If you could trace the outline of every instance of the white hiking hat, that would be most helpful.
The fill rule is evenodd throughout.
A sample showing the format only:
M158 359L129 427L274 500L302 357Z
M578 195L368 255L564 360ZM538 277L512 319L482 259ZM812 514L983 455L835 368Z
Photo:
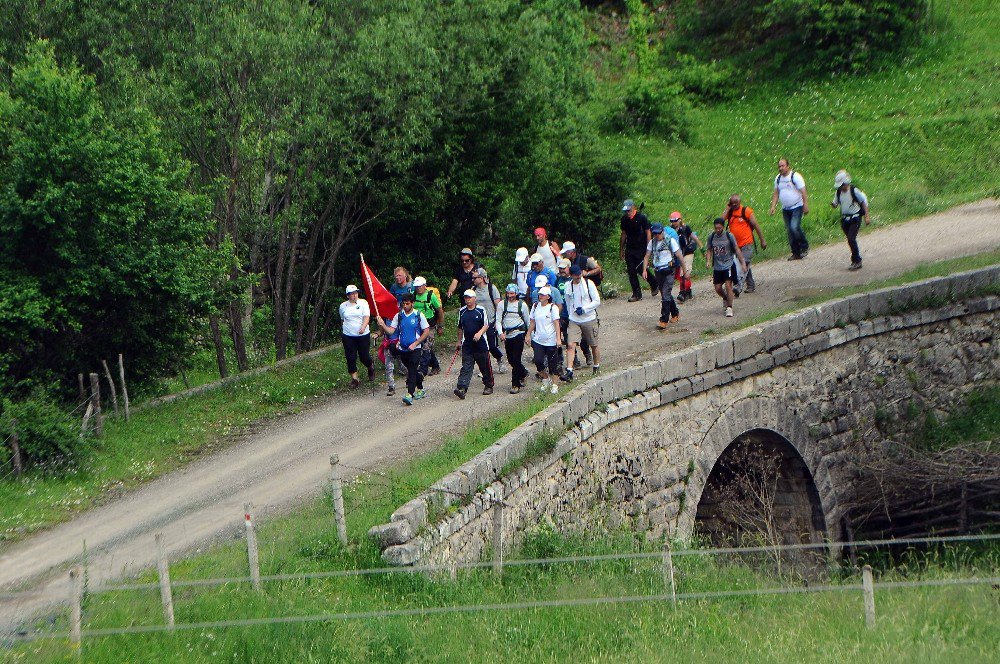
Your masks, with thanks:
M564 253L570 251L575 251L577 246L571 241L567 241L562 244L561 253Z
M526 247L521 247L516 250L515 255L515 260L520 263L522 263L530 256Z
M464 291L463 296L467 298L469 297L474 298L476 298L476 291L472 289L467 289L469 290Z
M540 287L548 285L548 280L546 275L543 274L536 277L534 283L534 287Z
M543 258L539 253L535 253L531 255L530 260L531 263L539 263L543 262Z
M551 289L549 286L545 286L539 289L539 295L544 295L552 297L551 296Z
M564 258L560 258L557 264L558 268L562 269L563 268L570 268L571 263L568 259Z
M427 282L425 278L420 275L413 280L413 284L414 288L420 287L422 286L426 286Z
M842 169L836 173L835 178L835 188L839 189L842 186L846 184L851 184L852 180L850 175L847 171Z
M355 285L351 284L346 287L345 292L348 295L352 293L360 291L359 290L359 288Z

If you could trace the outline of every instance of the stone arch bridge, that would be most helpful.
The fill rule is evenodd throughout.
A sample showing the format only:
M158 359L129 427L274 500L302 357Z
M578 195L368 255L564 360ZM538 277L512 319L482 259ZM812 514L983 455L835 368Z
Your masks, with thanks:
M913 411L945 413L971 388L1000 380L1000 265L989 268L848 297L790 314L756 327L600 377L577 388L397 510L389 523L371 529L389 564L474 562L491 550L496 530L501 533L504 550L516 546L524 532L546 521L561 531L590 531L627 524L653 537L687 537L698 526L709 534L722 532L734 516L725 509L726 475L749 459L769 459L771 517L783 542L843 541L844 504L861 469L849 460L851 442L879 443L878 422L906 422ZM558 437L551 453L525 460L528 442L540 435Z

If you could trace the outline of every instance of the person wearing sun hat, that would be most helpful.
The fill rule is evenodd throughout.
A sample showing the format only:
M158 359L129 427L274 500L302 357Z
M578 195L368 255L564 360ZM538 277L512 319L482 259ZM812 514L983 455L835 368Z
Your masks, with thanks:
M673 236L667 236L663 224L656 223L651 226L652 239L648 245L642 266L644 276L648 275L648 267L651 262L661 298L661 311L658 325L658 329L666 329L669 322L679 320L679 311L672 295L675 266L683 261L679 243Z
M458 321L457 349L462 354L462 363L457 385L454 394L464 400L472 378L473 368L478 365L484 385L483 395L493 394L494 379L486 336L490 324L486 311L476 303L476 291L468 288L463 294L465 306L459 310Z
M675 278L679 278L680 290L677 302L683 302L693 298L691 274L692 276L694 255L697 249L704 247L695 231L683 221L680 211L673 211L669 217L670 226L678 235L684 261L675 269Z
M422 276L418 276L413 280L414 308L418 311L423 313L431 325L431 332L422 345L419 369L424 375L435 375L440 372L440 365L434 350L436 336L442 332L442 326L444 318L442 304L438 295L428 287L426 279Z
M562 342L559 320L559 308L551 302L552 286L542 286L538 292L538 302L532 306L529 317L527 334L531 340L534 363L542 383L541 391L550 391L554 394L558 392L558 386L552 381L551 376L559 375L558 352Z
M528 306L518 295L518 286L513 283L507 285L505 292L505 298L498 306L496 324L495 328L501 341L503 341L508 361L511 367L512 386L510 392L516 395L525 385L525 379L528 373L522 359L529 316L530 312Z
M514 263L511 275L511 282L515 284L519 298L523 300L528 299L530 288L529 289L528 276L531 271L530 255L527 248L521 247L515 251Z
M369 381L373 381L375 376L374 364L369 349L371 340L369 324L371 317L369 306L366 300L360 298L359 290L356 285L351 284L346 287L347 300L340 305L339 312L342 323L342 340L349 373L351 377L350 389L356 389L360 384L357 365L358 360L367 367Z
M862 260L857 239L861 224L863 220L866 225L870 225L868 199L864 192L853 185L850 174L845 170L840 170L835 176L835 194L830 207L840 208L842 229L846 236L851 252L851 264L849 270L857 270L862 268Z

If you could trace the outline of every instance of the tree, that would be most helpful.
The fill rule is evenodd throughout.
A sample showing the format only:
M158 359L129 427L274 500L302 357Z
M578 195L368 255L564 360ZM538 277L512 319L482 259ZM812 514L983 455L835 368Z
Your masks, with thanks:
M120 109L113 115L106 114L92 79L75 66L59 67L50 44L38 41L29 48L23 62L14 67L7 90L0 92L0 229L5 240L0 249L0 387L13 393L92 369L99 360L123 351L138 382L161 375L187 350L194 317L205 314L213 296L211 285L223 266L218 253L204 244L208 232L206 200L185 190L189 167L166 151L157 121L142 108Z

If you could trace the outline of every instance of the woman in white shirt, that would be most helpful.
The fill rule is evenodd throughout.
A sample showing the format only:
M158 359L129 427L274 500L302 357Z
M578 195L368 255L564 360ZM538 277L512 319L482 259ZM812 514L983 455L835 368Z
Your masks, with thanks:
M538 290L539 300L532 308L530 313L527 334L531 339L533 351L533 360L542 382L541 391L551 391L554 395L558 390L558 386L552 382L550 375L558 375L558 352L561 345L560 312L559 307L552 303L551 286L544 286Z
M342 323L342 341L349 372L351 376L350 389L356 389L360 383L358 378L357 365L358 359L368 370L368 380L373 382L375 375L374 365L370 353L370 331L369 327L370 317L370 310L367 301L359 298L359 288L353 284L346 287L347 300L340 305L339 312Z

